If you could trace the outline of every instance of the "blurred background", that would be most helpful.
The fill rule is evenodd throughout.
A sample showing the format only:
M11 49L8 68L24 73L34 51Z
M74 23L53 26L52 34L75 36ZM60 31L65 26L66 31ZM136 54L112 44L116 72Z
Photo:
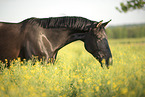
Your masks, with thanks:
M145 0L0 0L0 22L12 22L16 23L21 21L27 18L33 17L42 18L56 17L63 16L79 16L87 18L91 20L99 21L102 20L105 22L111 19L113 19L112 20L107 27L107 33L109 38L128 38L145 37L145 5Z

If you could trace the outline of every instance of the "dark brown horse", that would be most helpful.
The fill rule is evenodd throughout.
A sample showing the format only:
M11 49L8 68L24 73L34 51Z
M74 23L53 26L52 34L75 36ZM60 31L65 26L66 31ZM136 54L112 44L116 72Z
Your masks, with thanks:
M0 25L0 60L4 61L6 59L10 60L14 59L18 57L21 57L21 59L29 59L34 55L39 57L40 58L45 57L47 61L49 58L56 59L57 53L59 49L72 42L78 40L82 40L84 43L86 50L92 54L96 59L98 59L102 67L102 59L105 59L107 67L108 67L112 60L111 59L112 57L110 49L108 44L107 37L105 31L105 27L110 21L107 22L102 24L102 20L101 22L92 21L85 18L79 17L59 17L55 18L45 18L41 19L37 18L33 18L27 19L19 23L7 23L1 22Z

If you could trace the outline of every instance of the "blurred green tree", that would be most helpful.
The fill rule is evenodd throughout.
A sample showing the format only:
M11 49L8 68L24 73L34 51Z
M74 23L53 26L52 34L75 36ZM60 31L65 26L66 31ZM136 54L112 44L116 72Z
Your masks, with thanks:
M141 9L145 10L145 0L126 0L126 2L124 3L122 2L120 3L121 9L117 7L115 8L120 12L125 12L125 13L131 10L140 9Z

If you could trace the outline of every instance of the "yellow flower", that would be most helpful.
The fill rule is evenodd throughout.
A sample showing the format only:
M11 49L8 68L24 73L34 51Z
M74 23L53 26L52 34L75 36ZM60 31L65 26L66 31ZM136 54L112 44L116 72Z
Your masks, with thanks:
M8 61L9 60L5 59L5 63L8 63Z
M23 64L23 61L21 61L20 64Z
M47 96L46 93L42 93L42 97L46 97Z
M19 57L16 59L19 61L21 61L21 58Z
M107 85L110 85L111 81L109 81L108 80Z
M113 85L114 90L117 86L114 82Z
M3 87L0 88L2 89L0 90L5 91L5 88Z
M34 63L36 64L34 65L39 65L41 63L38 61Z
M81 83L84 81L81 79L79 79L78 82Z
M28 75L24 75L24 78L28 80L31 79L31 76Z
M95 87L96 91L99 91L99 86L97 86Z
M129 91L129 96L132 97L136 97L136 92L135 91L131 91L130 93Z
M101 84L100 82L99 86L103 85Z
M103 63L101 64L106 64L104 63L106 62L104 58L101 62Z
M121 90L121 94L127 94L128 90L127 88L122 88Z
M35 70L34 71L33 69L29 71L33 74L35 73Z

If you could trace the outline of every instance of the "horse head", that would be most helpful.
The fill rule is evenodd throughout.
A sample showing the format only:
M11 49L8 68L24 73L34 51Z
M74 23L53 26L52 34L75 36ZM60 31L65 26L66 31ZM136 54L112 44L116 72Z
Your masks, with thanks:
M111 20L105 23L102 23L102 21L96 23L95 26L96 27L93 27L90 31L86 33L84 43L86 50L94 56L100 63L103 68L103 64L105 64L107 67L108 69L110 64L111 65L113 61L112 60L112 56L109 46L106 33L105 30L106 25L111 21Z

